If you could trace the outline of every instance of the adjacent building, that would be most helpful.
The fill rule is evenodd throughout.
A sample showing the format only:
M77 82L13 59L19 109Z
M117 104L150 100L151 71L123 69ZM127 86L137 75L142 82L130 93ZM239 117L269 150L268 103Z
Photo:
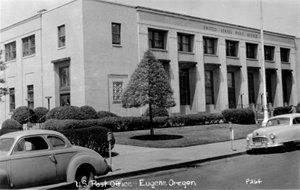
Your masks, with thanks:
M299 100L299 83L296 76L300 71L295 59L299 57L299 52L296 48L299 41L294 36L264 31L264 47L260 44L260 29L241 26L143 7L136 7L97 0L76 0L49 11L42 11L30 18L1 29L1 49L4 50L2 56L8 68L0 73L6 80L5 86L9 87L10 95L4 97L0 105L0 121L10 117L12 111L17 107L24 105L33 108L41 106L52 108L57 106L72 105L78 106L87 105L93 106L97 111L102 110L110 111L119 115L138 115L143 113L143 109L124 109L121 105L121 96L133 72L146 50L151 49L163 65L168 75L174 94L176 106L169 110L170 114L182 113L184 114L202 112L220 112L226 108L250 107L261 111L263 88L261 62L261 48L264 48L266 73L267 100L270 107L297 104Z

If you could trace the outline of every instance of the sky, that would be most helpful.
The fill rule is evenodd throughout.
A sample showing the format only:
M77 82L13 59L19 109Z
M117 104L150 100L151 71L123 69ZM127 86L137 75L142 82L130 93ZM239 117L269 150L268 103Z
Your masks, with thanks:
M202 18L250 27L260 29L260 0L105 0L107 1L136 6L141 6L189 15ZM300 0L262 0L263 8L263 17L264 29L269 31L292 35L300 38ZM1 15L0 22L0 27L3 28L17 22L32 16L36 14L38 10L45 9L49 10L73 0L0 0L0 9Z

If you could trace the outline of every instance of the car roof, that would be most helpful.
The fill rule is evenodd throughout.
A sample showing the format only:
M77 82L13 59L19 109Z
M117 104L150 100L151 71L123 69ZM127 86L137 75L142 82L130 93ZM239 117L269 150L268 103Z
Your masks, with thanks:
M290 114L284 114L275 116L270 118L271 119L279 118L286 117L292 118L299 117L300 117L300 113L292 113Z
M1 138L19 138L23 136L34 135L46 135L44 134L51 135L55 135L62 136L62 134L58 132L50 130L37 129L33 129L31 130L26 130L13 132L7 133L1 136L0 137Z

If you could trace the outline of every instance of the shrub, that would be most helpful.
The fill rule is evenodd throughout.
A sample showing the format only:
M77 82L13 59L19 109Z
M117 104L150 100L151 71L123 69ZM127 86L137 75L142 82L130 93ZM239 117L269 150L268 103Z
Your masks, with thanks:
M49 111L48 112L46 115L46 120L52 119L56 119L57 118L59 114L61 109L63 108L61 107L56 107L54 108Z
M248 109L227 109L223 111L222 112L222 113L224 117L227 122L230 122L238 124L254 124L255 122L255 115L253 111L254 110Z
M80 116L81 119L83 120L90 119L94 119L98 118L97 113L93 107L89 106L83 106L79 108Z
M75 106L63 106L61 107L56 107L49 111L46 115L46 119L58 119L62 120L67 119L80 119L81 116L80 115L79 107Z
M38 107L34 109L35 116L36 122L34 123L41 123L45 122L46 118L46 114L47 114L49 110L46 108L42 107Z
M289 106L285 106L287 107L276 107L273 112L273 114L274 116L279 115L290 113L291 109L291 107Z
M70 141L72 144L89 148L94 150L102 154L103 153L108 152L109 148L109 143L107 139L107 133L112 131L104 127L98 126L90 126L92 127L85 128L69 129L61 131ZM112 142L111 141L112 149L115 143L115 139L113 135Z
M154 117L158 117L169 116L169 114L166 108L164 108L156 106L152 106L152 116ZM149 107L148 107L143 115L143 116L148 117L149 117Z
M98 118L99 118L102 119L100 118L111 117L119 117L119 116L113 113L106 111L98 111L97 114Z
M16 108L13 113L11 117L11 119L13 119L17 121L18 123L23 124L27 123L31 118L34 114L33 110L30 110L28 107L24 106L19 106L21 107Z
M23 130L22 125L20 123L13 119L9 119L5 120L2 124L1 130L0 131L0 135L2 135L6 133L22 130Z
M76 120L70 119L66 120L50 119L43 124L42 124L41 128L45 129L58 131L64 134L73 144L90 148L101 153L102 153L108 150L108 146L107 135L108 132L112 131L107 128L103 127L97 124L100 123L101 125L101 120L94 119L86 120ZM112 145L116 144L115 143L115 140L113 136Z

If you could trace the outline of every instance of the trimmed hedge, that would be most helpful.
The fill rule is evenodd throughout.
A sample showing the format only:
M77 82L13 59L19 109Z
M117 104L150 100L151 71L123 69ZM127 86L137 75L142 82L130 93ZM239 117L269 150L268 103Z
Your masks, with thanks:
M53 130L85 128L92 126L102 126L107 128L113 131L122 131L141 130L150 128L150 121L148 117L106 117L101 119L93 119L81 121L75 120L48 120L42 125L46 129L55 129ZM222 114L197 113L199 114L184 115L180 115L168 117L155 117L153 121L154 128L171 127L188 126L197 125L212 124L224 122L224 118Z
M111 131L110 130L104 127L98 126L94 126L86 128L69 129L61 131L70 141L73 144L80 146L86 147L94 150L102 154L109 151L109 145L107 139L107 133ZM112 144L112 149L114 145L115 143L115 139L113 135Z
M104 153L108 148L107 133L112 131L107 128L97 125L97 119L83 120L75 120L71 119L63 120L53 119L49 119L40 127L43 129L54 130L60 132L66 136L73 144L90 148L100 153ZM114 147L115 141L114 136L112 140L112 144Z
M286 114L290 113L291 109L291 107L290 106L287 106L283 107L276 107L273 112L273 116L279 115Z
M13 119L8 119L6 120L2 123L2 124L0 132L0 135L2 135L6 133L17 131L23 130L23 128L21 124L15 120Z
M60 107L56 107L50 110L46 115L46 119L58 119L62 120L69 119L81 119L80 108L76 106L62 106Z
M162 108L154 105L153 107L152 105L152 116L154 117L158 117L169 116L169 114L166 108ZM148 107L143 115L145 117L149 117L149 107Z
M238 124L255 124L255 114L253 110L251 109L245 108L247 109L227 109L223 111L222 112L223 115L226 121L226 122L230 122Z
M46 121L46 114L47 114L49 110L47 108L43 107L38 107L33 110L34 112L36 121L33 123L42 123Z
M112 117L119 117L119 116L111 112L107 111L98 111L97 113L97 117L101 119L101 118Z
M79 109L80 115L80 119L84 120L89 119L94 119L98 118L96 110L92 107L90 106L84 105L86 106L81 106Z
M32 110L25 106L21 106L17 108L16 108L13 113L11 117L11 119L13 119L20 123L20 124L24 124L28 122L30 120L34 120L34 118L32 117L34 114L33 110Z

